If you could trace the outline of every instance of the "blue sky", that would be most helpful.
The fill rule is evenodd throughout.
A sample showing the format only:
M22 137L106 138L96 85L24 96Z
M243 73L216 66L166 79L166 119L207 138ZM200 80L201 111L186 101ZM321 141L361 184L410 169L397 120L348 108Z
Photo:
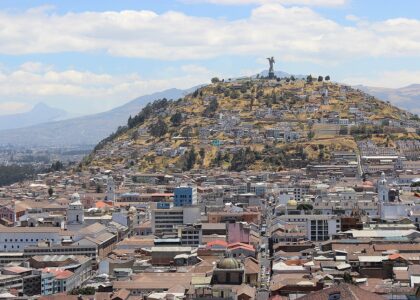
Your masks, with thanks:
M0 95L0 115L25 111L41 101L77 114L85 114L106 110L122 104L137 96L172 87L187 88L194 85L207 82L215 75L223 78L254 74L266 68L265 56L276 56L276 69L296 74L330 75L334 80L347 83L391 87L398 87L420 82L420 1L414 0L177 0L154 0L84 1L80 0L38 1L1 0L0 5Z

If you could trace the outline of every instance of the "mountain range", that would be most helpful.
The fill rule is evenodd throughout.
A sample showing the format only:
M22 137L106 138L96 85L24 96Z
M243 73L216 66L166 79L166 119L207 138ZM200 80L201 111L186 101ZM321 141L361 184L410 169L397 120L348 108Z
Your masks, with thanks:
M390 88L376 87L371 87L360 85L356 87L382 100L387 101L391 103L409 111L416 114L420 114L420 84L413 84L408 86L394 89Z
M5 115L0 116L0 130L11 129L26 127L48 122L57 121L66 117L68 114L66 111L48 106L44 103L37 103L31 110L27 112L15 114Z
M167 90L139 97L121 106L106 112L69 119L60 121L46 122L23 128L8 129L0 130L0 145L31 146L42 146L51 147L86 145L94 145L114 131L120 126L126 124L128 117L139 112L144 105L151 101L162 98L173 99L177 99L192 91L195 88L184 90L172 88ZM45 105L37 105L32 111L24 115L27 117L32 116L35 123L38 119L37 112L45 110Z

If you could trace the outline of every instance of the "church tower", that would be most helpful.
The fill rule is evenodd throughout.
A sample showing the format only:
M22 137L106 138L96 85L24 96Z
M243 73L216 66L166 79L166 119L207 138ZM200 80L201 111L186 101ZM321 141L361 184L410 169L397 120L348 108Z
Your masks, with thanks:
M378 188L378 194L379 202L389 202L389 189L385 175L384 171L383 173L382 171L380 180L378 180L378 185L377 190Z
M109 176L107 180L107 188L106 197L106 201L111 202L115 202L115 183L112 176Z
M80 196L78 193L74 193L71 197L71 202L67 210L67 223L70 224L83 224L84 222L84 209L83 205L80 200Z

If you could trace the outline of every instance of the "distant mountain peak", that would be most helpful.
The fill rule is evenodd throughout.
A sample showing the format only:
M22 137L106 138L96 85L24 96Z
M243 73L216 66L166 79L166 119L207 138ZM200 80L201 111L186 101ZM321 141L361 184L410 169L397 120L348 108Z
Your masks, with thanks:
M39 102L32 107L31 112L45 111L52 110L61 110L52 107L43 102Z
M67 112L61 109L51 107L45 103L39 102L29 111L22 113L0 116L0 130L21 128L24 127L31 126L43 123L54 121L64 117L67 115Z

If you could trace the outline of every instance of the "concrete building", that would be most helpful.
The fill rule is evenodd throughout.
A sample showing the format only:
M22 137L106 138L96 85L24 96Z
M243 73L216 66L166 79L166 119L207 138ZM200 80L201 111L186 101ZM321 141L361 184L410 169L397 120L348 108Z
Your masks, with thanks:
M307 238L312 241L324 241L330 239L333 235L337 233L341 230L341 226L340 219L334 216L319 216L323 218L311 218L307 220Z
M164 234L176 234L178 229L176 228L181 225L192 224L199 222L200 216L200 212L199 207L189 206L191 207L175 207L168 209L156 209L152 210L151 225L152 223L152 232L157 235Z
M61 229L57 227L0 227L0 251L5 252L10 252L23 251L24 248L28 246L35 246L38 242L43 241L49 241L53 244L61 244Z
M200 224L186 224L188 225L183 225L178 227L178 236L181 240L181 245L186 246L197 246L201 244L202 244L202 225Z
M181 186L174 189L174 206L178 207L196 205L197 203L197 188L195 187L185 187Z

